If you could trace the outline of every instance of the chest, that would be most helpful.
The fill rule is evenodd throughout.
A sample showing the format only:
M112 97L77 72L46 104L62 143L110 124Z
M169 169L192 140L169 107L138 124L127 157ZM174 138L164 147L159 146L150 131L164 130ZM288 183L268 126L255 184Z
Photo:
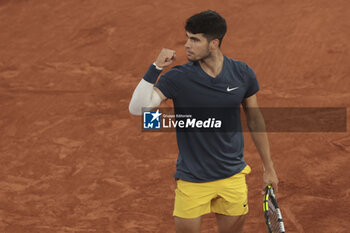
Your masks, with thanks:
M229 73L225 74L227 75L217 78L206 77L201 75L194 75L186 77L186 79L181 85L181 93L175 101L176 106L189 107L239 107L244 97L247 88L244 80L236 75Z

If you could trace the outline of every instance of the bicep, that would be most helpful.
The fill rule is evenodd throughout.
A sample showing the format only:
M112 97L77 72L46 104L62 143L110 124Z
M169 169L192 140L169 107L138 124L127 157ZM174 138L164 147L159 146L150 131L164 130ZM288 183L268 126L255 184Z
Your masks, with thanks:
M247 98L245 98L243 99L242 104L244 111L248 120L257 119L255 118L261 117L261 113L260 112L258 103L256 95L255 94Z
M134 115L141 115L142 113L142 108L144 108L151 109L160 105L162 101L166 99L166 98L160 91L155 89L153 84L148 82L143 79L139 82L139 83L137 87L135 89L129 104L129 112Z
M257 108L259 107L258 104L256 95L255 94L247 98L244 98L242 101L242 105L245 110L251 108Z
M145 107L148 109L152 109L159 106L163 101L167 99L164 95L157 87L153 87L150 101Z
M158 89L160 88L154 87L153 88L154 90L153 95L158 95L159 99L160 97L161 102L162 102L168 98L161 92L162 91Z

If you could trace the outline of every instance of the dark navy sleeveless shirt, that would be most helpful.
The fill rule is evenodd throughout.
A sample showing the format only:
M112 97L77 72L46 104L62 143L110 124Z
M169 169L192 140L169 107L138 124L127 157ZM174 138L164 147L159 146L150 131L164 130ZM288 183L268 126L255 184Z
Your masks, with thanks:
M259 86L255 74L251 68L243 62L228 58L224 55L224 62L222 70L218 76L214 78L210 76L203 70L198 62L190 62L181 66L176 66L161 76L155 86L168 98L173 100L175 112L177 108L204 108L208 107L227 108L234 108L239 109L241 103L243 99L253 95L259 90ZM244 169L246 165L243 155L244 144L242 130L228 130L225 132L220 131L206 132L195 131L193 132L177 132L177 141L179 152L174 177L180 179L193 182L207 182L226 178L238 173ZM240 129L241 129L241 122L238 109L238 117L233 115L233 118ZM227 112L232 115L232 110Z

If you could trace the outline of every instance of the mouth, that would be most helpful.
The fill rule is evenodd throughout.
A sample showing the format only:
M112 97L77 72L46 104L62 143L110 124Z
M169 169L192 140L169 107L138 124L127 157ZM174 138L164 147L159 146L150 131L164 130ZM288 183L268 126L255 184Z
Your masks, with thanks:
M186 52L187 56L192 55L194 53L187 51Z

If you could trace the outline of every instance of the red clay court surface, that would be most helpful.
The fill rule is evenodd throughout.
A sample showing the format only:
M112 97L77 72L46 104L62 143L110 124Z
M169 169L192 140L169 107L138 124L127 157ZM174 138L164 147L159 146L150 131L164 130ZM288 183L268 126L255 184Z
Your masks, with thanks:
M203 10L214 9L227 19L228 29L222 48L225 55L248 63L257 74L261 89L257 96L262 107L350 107L350 59L349 0L327 0L265 1L259 0L215 1L108 0L94 1L0 0L0 233L118 232L123 233L150 232L175 232L172 214L175 184L173 177L177 153L175 133L142 133L140 119L128 114L128 105L132 92L148 67L164 46L176 50L179 64L187 63L183 46L186 39L183 27L186 18ZM269 133L272 154L280 181L279 199L288 233L350 233L350 137L349 128L345 133ZM262 165L249 135L245 132L246 159L254 171L248 176L250 212L247 217L244 232L265 233L260 190L262 183ZM216 222L213 214L204 217L202 232L216 232ZM170 100L161 106L172 106Z

